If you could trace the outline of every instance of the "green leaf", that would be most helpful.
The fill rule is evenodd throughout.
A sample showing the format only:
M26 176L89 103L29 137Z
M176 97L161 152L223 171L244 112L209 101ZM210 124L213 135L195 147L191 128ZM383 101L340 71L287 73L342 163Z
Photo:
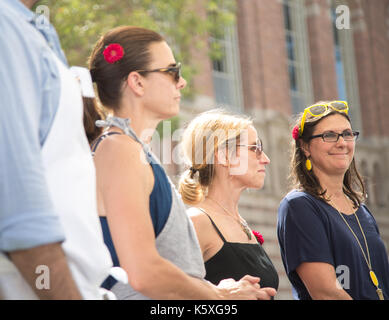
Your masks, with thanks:
M192 57L194 50L203 50L208 53L211 59L219 59L223 56L222 47L206 40L211 36L221 38L227 28L235 23L235 0L108 0L64 0L60 1L52 0L41 0L38 5L48 5L50 12L50 20L55 27L59 35L63 49L68 59L70 65L87 66L87 60L95 43L99 37L110 29L120 25L134 25L151 29L161 33L167 40L169 44L173 49L177 60L183 62L183 74L188 84L183 93L185 99L193 96L192 78L198 71Z

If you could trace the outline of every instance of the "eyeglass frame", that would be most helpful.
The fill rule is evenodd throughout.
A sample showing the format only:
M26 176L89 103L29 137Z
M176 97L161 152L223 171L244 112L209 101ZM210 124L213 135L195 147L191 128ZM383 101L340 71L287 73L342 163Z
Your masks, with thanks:
M254 147L255 147L255 151L257 157L258 158L260 158L264 150L262 140L260 140L256 143L258 144L249 144L251 145L241 144L237 145L237 146ZM254 150L249 149L250 151L254 151ZM257 150L259 150L259 154L258 152ZM259 145L258 143L259 141Z
M301 120L300 129L300 134L298 135L302 136L307 113L309 112L313 117L318 117L324 114L328 109L328 107L332 108L334 110L339 112L343 112L347 114L348 116L348 111L349 109L347 101L341 101L336 100L326 103L320 103L312 105L304 109L304 112ZM324 106L325 108L325 110L320 114L316 115L311 113L310 109L318 106ZM343 110L339 110L332 105L334 103L341 103L345 105L346 107L347 108Z
M174 80L177 84L178 83L182 75L181 72L181 63L179 62L174 66L162 68L160 68L149 70L144 69L138 70L134 70L133 72L143 73L160 72L166 73L175 72Z
M351 141L355 141L358 139L360 132L358 131L354 131L346 129L342 133L338 133L333 131L328 131L321 133L323 134L314 135L310 136L309 139L310 140L321 137L323 141L324 142L331 143L338 142L340 136L342 136L343 140L348 142ZM324 140L324 135L327 133L333 133L337 135L337 139L334 141L328 141ZM348 140L348 139L346 140L344 136L346 132L350 132L351 131L353 135L353 139Z

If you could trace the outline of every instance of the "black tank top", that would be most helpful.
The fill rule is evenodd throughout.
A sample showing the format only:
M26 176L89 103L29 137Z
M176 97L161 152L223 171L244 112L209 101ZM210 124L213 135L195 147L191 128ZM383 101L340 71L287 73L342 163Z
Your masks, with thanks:
M206 276L204 278L216 285L223 279L232 278L237 281L246 275L260 277L260 287L271 287L278 290L279 280L277 272L270 259L260 244L227 242L209 215L203 210L202 210L208 217L223 242L223 246L215 255L205 262Z

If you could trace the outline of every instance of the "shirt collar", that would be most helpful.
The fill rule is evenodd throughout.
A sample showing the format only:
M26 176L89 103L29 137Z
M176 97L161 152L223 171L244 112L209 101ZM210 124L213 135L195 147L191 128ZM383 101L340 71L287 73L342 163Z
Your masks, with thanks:
M35 15L33 11L32 11L28 8L19 0L1 0L4 1L10 6L22 17L27 21L30 22L30 23L34 21L35 17Z
M5 2L10 8L24 20L32 25L43 35L47 42L50 47L64 63L67 66L67 61L65 56L61 48L56 31L44 15L40 15L36 14L31 10L24 5L20 0L0 0Z

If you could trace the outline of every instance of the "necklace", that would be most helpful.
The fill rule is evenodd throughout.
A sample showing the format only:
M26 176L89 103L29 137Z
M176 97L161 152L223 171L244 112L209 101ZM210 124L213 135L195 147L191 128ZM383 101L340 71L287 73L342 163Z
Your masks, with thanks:
M354 213L353 213L356 219L362 234L365 243L367 255L367 257L358 238L347 221L331 200L330 201L345 223L346 224L356 240L362 252L364 258L366 262L369 269L369 272L370 278L372 282L375 286L376 288L376 292L380 300L384 300L383 294L381 289L379 287L379 283L376 275L372 268L369 250L366 238L358 217L355 211ZM349 203L346 197L347 196L345 196L347 203Z
M231 213L215 200L209 197L206 197L215 203L220 207L230 216L236 221L238 222L241 227L243 231L247 236L250 241L252 239L252 235L248 225L246 221L244 219L240 218L238 219L234 217Z

